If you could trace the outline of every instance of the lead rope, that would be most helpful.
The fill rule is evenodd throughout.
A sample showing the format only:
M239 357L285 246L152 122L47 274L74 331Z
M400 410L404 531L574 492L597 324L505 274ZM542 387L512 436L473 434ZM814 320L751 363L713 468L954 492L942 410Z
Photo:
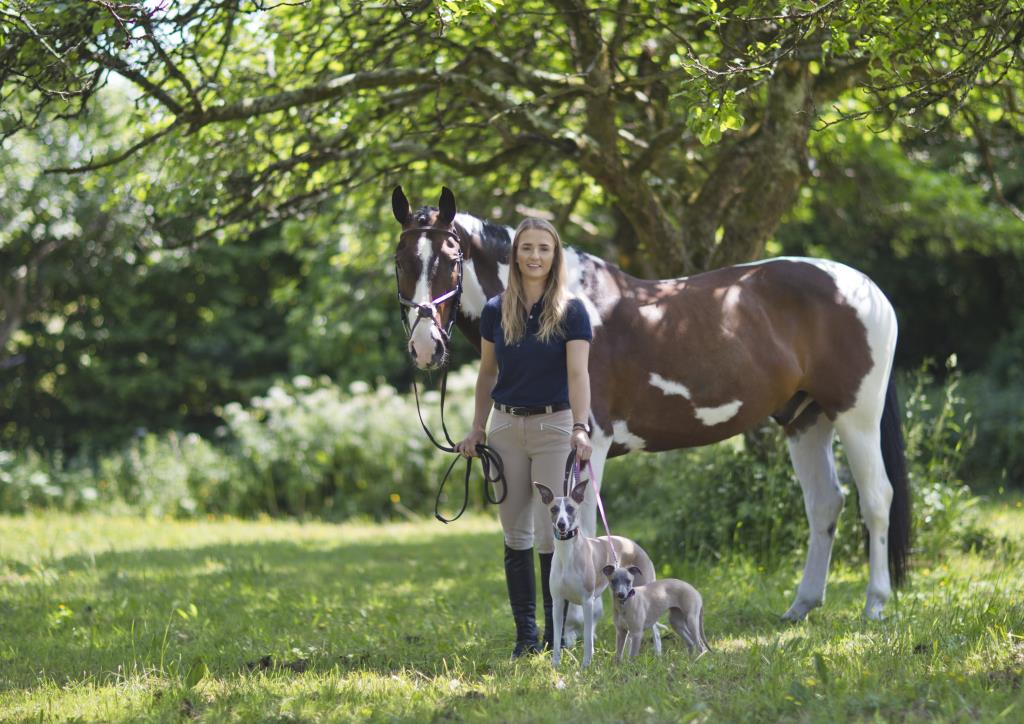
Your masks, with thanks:
M587 460L586 464L590 480L594 486L596 501L606 533L605 541L607 545L614 564L618 567L620 562L611 541L611 534L600 493L600 487L592 467L591 461ZM571 488L569 484L575 472L575 481L581 481L582 469L574 448L570 452L566 462L565 476L563 483L564 495L568 496Z
M419 421L430 442L441 451L456 454L456 457L449 466L439 486L435 501L435 518L445 524L452 522L460 518L468 506L469 484L473 458L467 458L464 479L464 500L459 512L452 518L446 518L438 511L444 488L451 473L461 456L455 449L455 443L448 432L444 420L444 410L448 369L446 368L442 377L440 406L441 416L441 425L448 445L443 445L438 442L428 428L423 419L416 381L413 377L413 387ZM500 455L488 445L481 443L475 447L481 462L483 477L483 492L485 500L492 504L500 504L507 496L508 488ZM501 482L501 496L497 499L492 495L490 485Z

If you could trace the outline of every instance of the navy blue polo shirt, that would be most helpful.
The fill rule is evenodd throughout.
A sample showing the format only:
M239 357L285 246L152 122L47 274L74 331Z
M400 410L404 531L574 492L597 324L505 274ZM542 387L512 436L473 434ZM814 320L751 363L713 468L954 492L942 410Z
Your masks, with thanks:
M592 330L589 317L581 300L573 297L568 303L563 324L564 334L545 343L537 338L542 300L533 306L527 322L525 334L517 344L511 345L506 344L502 327L501 294L488 300L481 315L480 326L481 337L494 344L498 368L497 381L491 396L496 402L507 405L536 407L569 402L566 343L571 340L592 340Z

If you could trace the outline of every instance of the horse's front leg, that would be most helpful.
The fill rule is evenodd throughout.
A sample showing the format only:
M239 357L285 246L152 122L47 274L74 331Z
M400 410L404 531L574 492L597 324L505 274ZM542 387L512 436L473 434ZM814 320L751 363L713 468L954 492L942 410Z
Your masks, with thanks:
M833 424L822 415L813 426L788 438L790 456L803 491L805 508L810 530L807 560L794 602L782 617L791 621L801 621L811 609L821 605L824 600L831 554L837 523L844 499L836 475L832 450Z

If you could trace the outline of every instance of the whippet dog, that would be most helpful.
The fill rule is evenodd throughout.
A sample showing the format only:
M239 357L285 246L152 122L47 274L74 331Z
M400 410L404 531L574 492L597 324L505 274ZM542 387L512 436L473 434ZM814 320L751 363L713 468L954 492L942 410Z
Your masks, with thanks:
M556 497L546 485L534 482L544 504L550 507L555 541L549 583L552 598L554 623L552 661L553 666L559 667L566 604L571 603L582 605L584 621L584 651L582 667L588 666L593 656L594 644L594 603L608 585L607 579L601 575L601 569L611 560L609 540L620 563L637 569L639 581L648 582L656 580L652 561L645 551L632 540L618 536L590 538L581 533L577 516L589 480L584 480L574 486L569 496ZM660 636L656 629L653 633L656 646L660 647Z
M691 585L681 580L672 578L658 580L642 585L636 583L643 578L643 572L639 567L607 565L602 570L611 587L617 636L615 662L621 661L624 649L628 647L630 657L635 657L638 653L645 629L650 629L657 634L656 624L665 612L669 610L669 620L673 628L685 642L690 652L696 651L701 655L710 649L704 633L703 620L703 604L701 594ZM661 654L660 640L655 639L655 653Z

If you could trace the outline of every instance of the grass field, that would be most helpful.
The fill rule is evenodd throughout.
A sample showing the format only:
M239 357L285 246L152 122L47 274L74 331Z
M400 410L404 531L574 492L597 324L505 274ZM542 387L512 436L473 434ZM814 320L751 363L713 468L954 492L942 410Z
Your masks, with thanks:
M620 667L610 662L614 637L609 610L599 625L595 665L581 672L575 647L556 673L545 656L509 663L512 629L502 575L500 531L492 518L481 515L446 527L433 521L390 525L220 521L181 522L124 517L47 515L0 519L0 720L352 720L647 721L1024 720L1024 510L1019 499L1002 499L982 505L982 521L994 540L980 552L951 551L941 560L916 560L912 584L890 603L884 623L860 619L867 566L834 566L827 604L798 626L779 621L797 583L802 560L766 572L745 558L692 569L679 561L661 562L662 573L685 578L702 590L706 605L706 629L714 652L694 661L672 634L660 659L648 652ZM641 529L623 532L644 541Z

